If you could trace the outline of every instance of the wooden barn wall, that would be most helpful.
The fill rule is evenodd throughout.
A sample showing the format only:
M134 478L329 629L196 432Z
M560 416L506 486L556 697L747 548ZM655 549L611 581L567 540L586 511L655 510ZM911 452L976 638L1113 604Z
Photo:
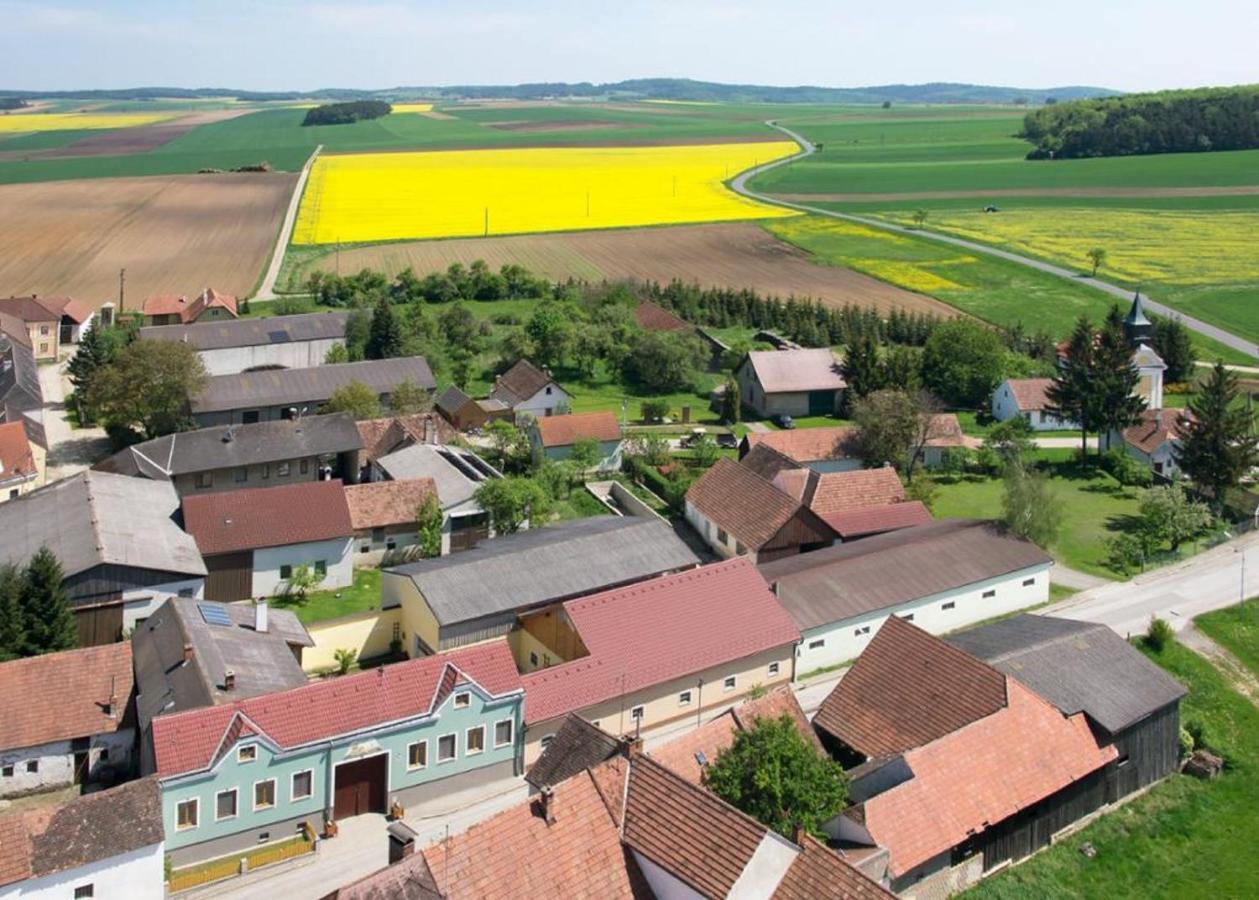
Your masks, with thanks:
M1179 706L1178 702L1156 712L1115 736L1113 742L1119 754L1119 763L1111 767L1108 776L1107 801L1112 802L1159 780L1174 771L1179 761L1179 731L1180 727Z
M806 509L801 509L757 552L758 562L764 562L801 552L800 548L812 549L833 543L835 534L815 514Z
M196 576L163 572L141 568L114 564L102 564L66 578L63 583L72 604L78 605L96 602L104 598L115 598L129 590L189 580Z

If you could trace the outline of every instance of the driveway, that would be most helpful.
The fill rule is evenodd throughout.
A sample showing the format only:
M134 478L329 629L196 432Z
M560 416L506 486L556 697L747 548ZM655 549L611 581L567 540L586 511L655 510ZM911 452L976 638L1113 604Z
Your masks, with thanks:
M46 460L45 483L65 478L84 470L109 454L110 445L102 428L73 428L68 420L65 398L73 389L65 372L72 354L55 364L41 364L38 370L44 402L42 417L49 448Z

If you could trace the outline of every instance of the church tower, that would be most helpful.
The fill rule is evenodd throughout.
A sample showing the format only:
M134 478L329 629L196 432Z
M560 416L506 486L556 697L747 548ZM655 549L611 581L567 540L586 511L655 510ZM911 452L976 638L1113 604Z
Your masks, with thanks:
M1134 296L1130 310L1124 321L1124 331L1127 342L1135 349L1140 345L1151 343L1153 338L1153 325L1145 314L1139 289Z

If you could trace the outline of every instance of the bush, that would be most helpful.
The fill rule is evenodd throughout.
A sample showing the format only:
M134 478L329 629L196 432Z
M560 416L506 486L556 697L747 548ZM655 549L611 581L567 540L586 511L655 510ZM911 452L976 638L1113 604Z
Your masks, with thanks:
M1152 616L1147 634L1144 639L1145 645L1155 652L1161 653L1167 646L1174 642L1175 632L1167 621L1156 616Z
M1181 727L1179 730L1179 755L1181 759L1186 758L1192 754L1195 748L1195 744L1193 736L1187 728Z
M1152 484L1153 478L1152 471L1120 449L1112 448L1103 454L1101 460L1102 468L1111 475L1124 486L1148 487Z
M1135 535L1124 533L1111 538L1107 543L1108 553L1105 562L1108 567L1126 576L1135 570L1141 567L1145 556L1142 542Z
M644 422L658 423L668 416L670 411L670 405L668 401L663 399L652 399L643 401L641 405L641 417Z
M511 326L517 326L521 324L521 318L513 313L503 312L492 315L490 320L496 325Z

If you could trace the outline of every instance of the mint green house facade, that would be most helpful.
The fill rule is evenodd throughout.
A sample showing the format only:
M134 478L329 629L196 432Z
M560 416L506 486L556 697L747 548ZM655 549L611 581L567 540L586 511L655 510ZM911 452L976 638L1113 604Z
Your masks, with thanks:
M287 838L306 826L323 835L327 823L366 813L384 813L398 804L409 814L422 814L426 803L447 793L521 773L523 690L506 642L502 640L246 700L229 706L211 707L155 719L153 730L167 848L176 866Z

